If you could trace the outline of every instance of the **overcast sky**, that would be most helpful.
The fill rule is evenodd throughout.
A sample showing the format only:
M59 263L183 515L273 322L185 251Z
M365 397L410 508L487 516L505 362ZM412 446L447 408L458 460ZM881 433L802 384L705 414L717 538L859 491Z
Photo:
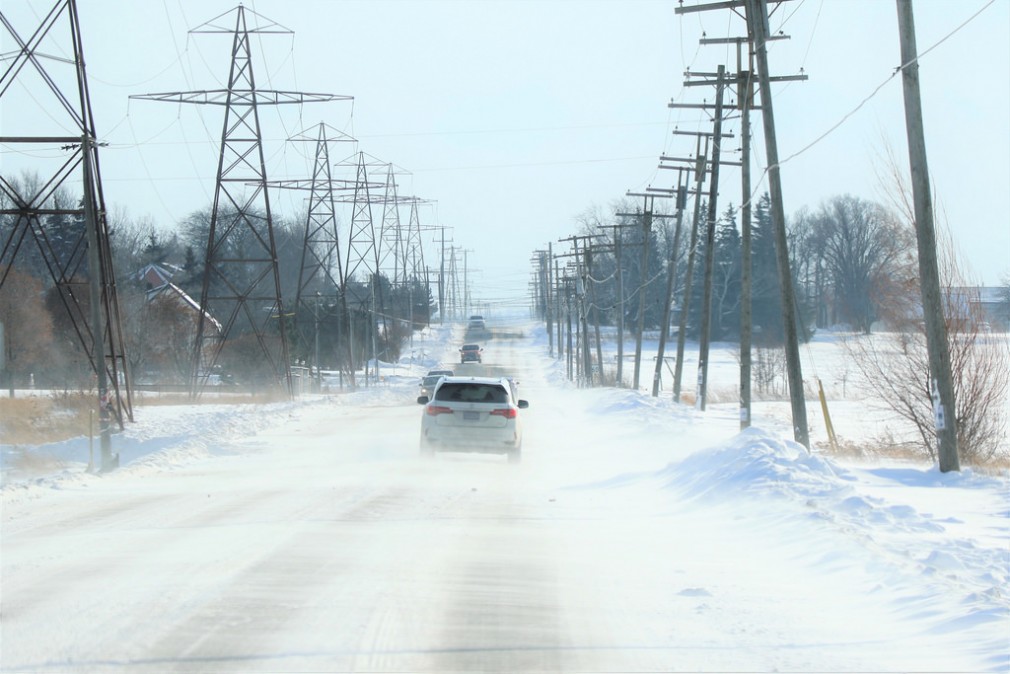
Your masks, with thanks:
M677 16L673 0L409 1L249 0L244 6L294 32L290 35L264 35L252 41L257 87L354 96L354 100L262 109L263 134L270 180L310 177L313 144L284 142L286 137L324 122L359 141L332 147L332 158L343 159L359 150L410 172L399 177L399 194L431 200L421 211L422 225L450 227L447 238L467 251L475 296L486 301L526 293L532 252L577 231L579 215L594 207L609 212L628 190L671 186L673 172L657 170L659 154L686 155L694 141L671 130L711 130L711 122L699 112L671 110L668 102L700 102L714 93L684 86L684 73L736 68L735 48L698 45L699 37L743 36L743 20L727 10ZM212 201L224 108L133 100L129 95L221 88L228 79L230 37L187 32L237 6L232 2L176 0L157 2L90 0L78 8L98 136L110 145L100 152L108 208L135 219L148 218L166 231ZM888 152L908 171L894 0L796 0L780 6L770 23L791 37L769 47L773 75L808 74L809 81L777 84L773 91L787 215L845 193L887 203ZM916 0L914 6L920 54L920 68L929 164L937 205L978 281L993 285L1010 272L1010 0ZM51 135L69 131L37 77L25 75L2 98L3 135ZM1 147L4 176L60 159L59 149ZM3 13L26 40L52 2L4 0ZM273 211L292 218L304 210L304 193L273 193ZM720 204L741 203L737 169L725 168L720 188ZM69 35L55 32L40 50L59 57L71 54ZM766 167L759 118L755 118L755 176ZM16 48L4 30L2 52ZM437 263L431 242L429 264Z

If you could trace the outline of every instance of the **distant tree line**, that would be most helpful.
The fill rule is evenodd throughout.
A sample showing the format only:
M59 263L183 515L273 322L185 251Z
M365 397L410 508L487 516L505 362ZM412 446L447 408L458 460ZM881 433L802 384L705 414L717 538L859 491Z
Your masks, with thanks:
M800 211L789 223L790 260L799 299L800 323L807 339L813 329L844 325L868 335L874 324L906 311L908 287L916 281L914 237L884 206L848 195L829 199L815 211ZM639 215L618 215L609 220L593 209L579 218L583 235L608 234L607 245L598 245L592 257L595 301L605 324L617 324L622 309L626 325L637 324L639 303L628 298L642 286L647 297L645 319L646 329L657 329L662 319L667 264L676 256L678 277L675 288L673 323L682 309L688 312L688 337L697 338L701 319L705 248L705 236L699 236L690 298L683 298L690 241L690 216L685 217L679 250L673 252L674 226L673 218L656 218L650 231L648 269L642 271L640 251L644 232ZM752 207L752 321L759 343L775 345L782 344L780 291L772 231L769 195L765 194ZM731 205L724 210L716 225L713 277L713 300L711 334L714 340L733 340L739 337L740 319L742 250L738 209ZM618 301L616 245L620 246L625 302ZM631 202L620 202L615 210L626 213L635 211Z
M899 182L890 189L895 201L890 207L847 194L831 197L814 209L804 208L787 220L788 253L797 302L799 338L807 341L817 329L834 329L844 333L847 351L862 379L862 388L906 423L903 440L881 440L884 445L905 443L933 459L937 444L924 333L913 213L906 191ZM591 270L574 269L593 288L584 295L598 311L600 324L619 325L622 317L626 335L633 334L639 318L640 292L645 294L643 323L646 330L658 330L663 319L669 265L676 260L670 335L679 327L681 312L686 312L686 337L699 340L702 315L706 235L698 233L690 292L686 293L692 228L691 213L685 213L678 247L674 251L675 219L654 216L649 233L648 268L642 269L640 252L645 234L644 217L632 201L620 201L612 209L619 215L606 216L596 207L578 217L580 248L591 247ZM959 452L964 461L977 464L1007 459L1005 399L1010 390L1010 356L1005 338L991 333L1010 323L1010 286L1002 290L1001 308L986 314L964 268L959 264L952 241L939 242L948 340L955 380ZM751 230L753 385L760 394L784 395L784 361L780 287L773 238L769 195L763 195L753 204ZM710 340L739 341L743 252L738 208L727 206L715 224ZM541 316L547 311L541 294ZM872 331L887 333L870 338ZM698 212L708 212L704 202Z
M301 291L309 300L296 304L305 237L305 218L274 217L273 225L291 361L342 370L359 367L372 356L373 343L379 360L395 361L412 331L426 325L437 308L424 278L412 278L395 286L385 274L345 280L343 286L321 276ZM211 213L209 208L191 212L175 229L166 231L147 219L134 220L116 211L109 215L110 240L129 368L135 379L149 377L161 383L184 383L191 375L198 311L174 291L157 293L139 273L152 264L171 271L171 283L194 302L200 302ZM0 292L0 317L5 329L7 386L27 386L30 379L39 387L77 389L94 385L89 361L69 323L44 256L31 237L44 233L57 256L66 256L83 229L82 219L58 215L40 215L41 231L27 234L16 253L5 251L4 263L13 262ZM257 370L257 351L251 343L245 359L241 347L221 367L238 379ZM251 230L237 228L229 239L230 255L242 256L245 250L252 250ZM81 200L61 187L46 207L76 206ZM17 215L0 216L0 241L10 241ZM228 336L239 344L253 336L241 333ZM218 285L231 281L241 284L242 279L210 279ZM22 175L18 181L38 180L33 175ZM88 297L78 298L87 311ZM326 258L327 251L318 251L320 260ZM227 290L212 286L211 293Z

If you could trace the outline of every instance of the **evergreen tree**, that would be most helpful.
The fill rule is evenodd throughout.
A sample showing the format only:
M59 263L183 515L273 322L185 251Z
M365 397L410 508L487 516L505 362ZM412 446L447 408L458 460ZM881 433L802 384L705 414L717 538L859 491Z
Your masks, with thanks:
M730 204L724 213L718 224L715 243L715 267L713 271L713 303L711 336L715 340L725 340L739 335L741 274L741 242L736 220L737 210Z
M781 292L774 241L774 234L772 224L770 195L765 193L753 208L752 239L752 320L754 329L755 343L762 345L774 345L781 344L783 340L781 305Z

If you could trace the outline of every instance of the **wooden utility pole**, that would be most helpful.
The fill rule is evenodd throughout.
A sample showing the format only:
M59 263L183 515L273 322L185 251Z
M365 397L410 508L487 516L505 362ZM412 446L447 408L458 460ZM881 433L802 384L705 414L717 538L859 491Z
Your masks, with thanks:
M954 391L938 267L935 235L919 86L918 61L913 11L911 0L897 0L897 7L905 113L917 240L921 296L926 334L935 427L938 440L938 457L941 472L959 471Z
M582 339L578 342L582 348L578 361L585 384L592 385L591 351L589 341L589 330L588 325L590 308L594 307L591 270L592 258L592 235L571 236L558 242L570 242L573 247L573 253L561 255L557 257L574 257L574 263L576 275L575 282L575 293L579 303L579 312L578 329ZM602 350L600 342L600 334L598 318L598 313L594 312L596 319L595 332L597 348L597 356L602 367ZM581 251L579 245L580 240L584 242Z
M623 387L623 375L624 325L625 315L622 259L623 243L623 237L618 231L628 225L615 224L600 226L612 229L613 245L615 254L617 302L617 360L616 383L617 388Z
M603 359L599 309L597 305L596 292L596 282L592 275L593 269L592 265L593 261L593 242L588 240L585 250L586 290L588 303L593 315L593 319L595 334L597 365L599 376L599 384L603 385L604 381L603 376ZM592 383L591 376L590 383Z
M744 80L741 84L738 99L738 106L741 112L741 187L742 195L741 218L741 280L740 335L739 410L740 430L747 428L751 425L752 413L752 328L753 316L752 299L753 295L752 254L752 220L750 158L750 146L751 132L750 111L753 103L752 70L749 63L747 72L740 69L740 48L738 44L738 77Z
M438 281L439 315L439 324L444 326L446 311L445 272L445 226L439 227L441 234L440 263Z
M553 250L552 245L548 243L547 248L546 257L541 256L540 261L541 273L543 276L543 306L547 316L547 344L549 348L551 357L553 356L554 346L554 337L553 308L550 304L554 301L551 296L553 280L550 276L550 266L553 259Z
M563 341L564 330L561 324L562 316L562 304L563 290L562 286L563 280L560 271L560 263L555 257L553 260L554 268L556 311L558 318L557 341L557 356L560 361L564 356L564 348Z
M616 276L618 300L618 327L616 387L623 387L623 352L624 330L624 294L622 260L622 237L618 235L615 227L615 242Z
M628 197L643 197L643 211L639 213L616 213L620 216L633 216L640 217L643 238L642 242L641 265L640 273L638 318L636 333L636 346L633 375L633 388L637 390L640 384L641 356L645 316L647 288L649 283L648 274L649 251L652 225L652 219L674 217L671 215L654 213L654 203L656 198L670 198L671 194L658 194L654 192L639 193L627 192Z
M566 358L567 368L567 375L570 382L574 377L573 368L573 347L572 324L572 314L571 301L572 289L569 277L565 277L565 294L566 310L567 332L567 354Z
M665 356L665 348L669 333L670 316L677 273L677 262L679 254L680 240L687 193L686 184L690 171L682 167L678 172L677 183L678 187L673 192L676 199L676 221L674 238L668 263L667 274L667 283L656 362L653 379L652 396L658 398L661 374Z
M709 141L715 139L716 132L688 132L675 130L673 134L694 135L697 139L696 157L692 158L681 158L662 155L661 160L665 162L688 162L694 164L696 187L691 193L696 195L693 218L691 243L688 260L688 268L684 294L684 308L689 308L698 243L698 231L701 215L701 196L705 176L712 172L708 162L708 153ZM687 312L682 310L679 324L678 345L674 379L674 399L679 402L680 398L686 330ZM698 104L671 103L667 107L707 109L714 106L706 103ZM686 82L685 86L704 84L718 84L721 80L725 86L724 78L720 79L719 73L704 76L717 78L713 80L704 80L700 82ZM721 165L739 165L739 162L721 160L716 156L712 161ZM683 167L661 164L658 168L679 170ZM720 139L733 138L732 134L721 133L721 122L719 128ZM705 137L705 150L702 152L701 141ZM706 272L710 270L712 263L708 261ZM721 120L721 97L718 106ZM714 246L710 244L707 249L714 252ZM715 184L717 189L718 174L716 171ZM699 371L699 385L701 379ZM714 239L714 228L712 232Z
M696 150L694 175L696 183L694 192L695 196L695 201L692 219L692 228L682 303L678 325L677 351L675 364L673 400L679 404L681 398L681 387L686 339L687 323L693 286L693 280L697 249L701 202L700 197L705 175L707 174L708 134L698 133L696 140ZM705 146L703 151L701 142L704 137Z
M647 196L643 198L642 229L642 246L640 268L640 278L638 290L639 296L639 302L636 333L636 343L633 374L633 388L638 391L640 383L641 355L643 337L646 302L646 292L648 281L649 246L653 214L653 200Z
M715 239L722 130L722 125L725 67L720 65L717 72L713 140L706 228L705 272L704 280L701 318L696 406L699 411L706 411L708 362L709 358L715 247Z
M766 45L768 38L768 21L766 0L747 0L747 16L757 62L758 77L770 188L772 223L782 299L782 313L786 361L792 412L794 439L809 450L810 445L799 351L796 299L790 267L779 160Z
M751 110L760 109L754 105L753 35L747 37L705 38L700 40L700 45L735 45L737 52L737 74L727 78L725 85L737 87L737 108L740 112L741 122L741 202L741 292L740 327L740 429L749 427L751 420L752 328L752 204L750 168ZM802 74L797 76L785 76L769 77L770 82L806 80L807 76ZM766 36L768 40L779 40L788 39L787 35ZM748 45L748 57L745 65L743 54L743 45ZM700 83L688 81L684 86L692 86Z

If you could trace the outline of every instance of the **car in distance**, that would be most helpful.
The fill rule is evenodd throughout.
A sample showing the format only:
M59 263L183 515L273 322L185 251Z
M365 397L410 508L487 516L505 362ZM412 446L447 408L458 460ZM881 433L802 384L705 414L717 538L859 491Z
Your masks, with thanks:
M430 396L433 391L436 384L443 376L451 376L454 374L453 370L447 369L433 369L428 371L426 375L422 379L419 385L419 395Z
M420 448L422 455L433 456L436 451L470 452L506 454L510 463L517 463L521 459L523 432L519 410L528 408L528 401L517 399L509 379L490 377L443 377L436 385L432 396L419 396L416 401L424 406L421 425Z
M459 349L460 353L460 363L474 362L481 363L482 361L482 348L477 344L465 344Z
M479 315L471 315L468 320L468 330L472 330L481 331L485 330L486 325L483 316Z

